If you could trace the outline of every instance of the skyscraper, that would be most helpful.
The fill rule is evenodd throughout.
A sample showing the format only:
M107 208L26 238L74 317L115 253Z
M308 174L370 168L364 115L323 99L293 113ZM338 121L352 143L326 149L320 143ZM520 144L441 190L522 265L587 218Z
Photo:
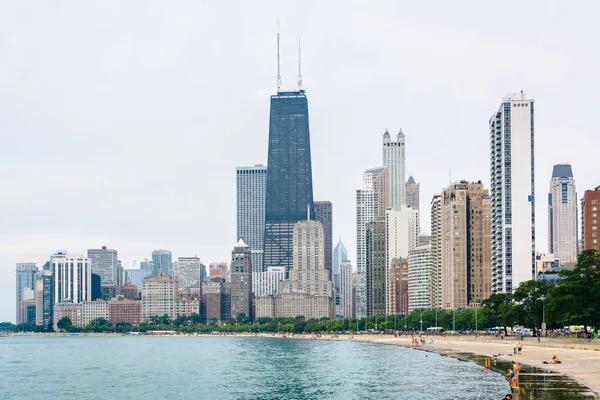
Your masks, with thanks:
M589 249L599 250L600 246L599 241L600 227L598 215L600 214L600 186L598 186L593 190L586 190L581 202L582 212L582 235L583 245L582 249L586 250Z
M86 301L91 301L92 297L91 288L91 264L90 259L81 255L69 254L65 251L57 251L50 258L54 279L54 303L70 303L77 304Z
M406 206L395 206L387 210L385 219L386 229L386 307L386 314L401 314L400 310L395 308L397 304L402 304L404 309L408 308L407 298L402 300L402 303L392 300L396 295L393 285L396 283L393 276L392 265L392 260L407 260L409 251L418 246L418 236L417 211Z
M420 222L419 201L420 203L419 194L420 188L419 184L415 182L413 176L410 176L406 184L406 202L407 206L417 211L417 220L418 232L421 233L420 226Z
M491 295L491 238L490 201L488 193L481 182L468 183L466 180L453 184L443 190L441 212L442 219L441 238L441 250L443 308L450 310L479 304Z
M16 263L16 268L16 324L21 324L20 313L20 304L23 299L23 292L25 288L35 290L35 277L38 269L35 263Z
M352 287L352 266L350 261L343 261L340 266L340 292L339 296L340 300L340 305L341 313L335 313L342 316L345 318L353 318L353 314Z
M388 272L386 254L386 238L386 218L377 216L376 220L367 224L366 235L366 290L367 316L370 317L386 314L386 276Z
M554 166L550 186L548 197L548 244L549 252L559 259L562 264L576 262L578 253L578 244L577 217L578 211L577 194L571 166L567 164L559 164Z
M152 251L153 275L164 274L172 276L173 274L172 255L171 251L162 249Z
M232 256L230 276L231 304L231 317L236 319L243 315L250 321L252 320L252 271L251 258L252 254L247 244L240 238L238 242L234 247L232 251Z
M92 273L100 276L102 296L104 300L108 300L120 293L120 290L123 285L123 279L121 265L117 255L117 250L109 249L105 246L103 246L99 249L89 249L87 252L87 256L90 260Z
M343 315L342 305L341 290L341 266L342 262L348 260L348 256L347 251L340 239L334 250L333 255L332 282L334 287L335 303L335 315ZM352 279L350 276L350 286L352 283Z
M406 199L405 144L405 136L401 128L396 136L396 141L391 141L389 132L386 130L383 136L383 165L389 168L389 207L406 205Z
M54 308L54 281L53 276L50 270L44 270L37 276L36 285L36 324L41 326L47 330L53 326Z
M147 321L152 317L161 317L166 315L171 319L177 318L176 308L178 281L167 274L158 274L143 279L142 284L142 320Z
M293 261L293 232L295 224L299 221L307 219L307 212L312 219L314 212L308 107L307 97L304 90L292 91L281 91L271 97L269 135L268 162L266 195L264 242L264 269L273 266L285 266L288 273Z
M431 203L431 262L432 266L431 289L431 308L437 309L442 307L442 239L442 225L441 202L441 194L434 194Z
M236 173L237 179L237 239L243 238L244 242L248 245L252 254L252 260L253 272L263 272L263 253L265 221L265 203L267 172L267 167L262 165L256 165L252 167L237 167Z
M323 226L324 231L325 247L325 268L329 271L330 279L332 279L332 203L328 201L318 201L314 202L315 220L321 222Z
M501 292L512 293L522 282L534 279L535 275L535 206L534 183L534 101L530 99L522 92L506 94L499 108L492 116L489 122L490 136L491 200L492 216L492 292Z
M206 267L205 266L198 257L179 257L177 262L174 265L174 276L178 282L178 290L190 290L190 293L201 294L202 280L203 282Z
M408 312L410 313L416 310L423 309L433 309L432 303L433 270L431 245L426 245L417 247L409 252L408 263Z

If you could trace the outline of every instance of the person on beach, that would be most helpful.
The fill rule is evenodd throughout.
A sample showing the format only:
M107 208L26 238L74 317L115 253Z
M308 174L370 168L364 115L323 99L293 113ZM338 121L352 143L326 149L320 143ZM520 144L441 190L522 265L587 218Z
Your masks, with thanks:
M522 353L522 349L523 345L521 344L519 344L518 347L518 355L521 355Z
M519 390L519 382L518 377L515 373L512 378L510 380L510 387L512 394L518 394Z
M550 362L546 361L543 361L544 364L558 364L563 363L556 357L558 356L554 355L553 356Z

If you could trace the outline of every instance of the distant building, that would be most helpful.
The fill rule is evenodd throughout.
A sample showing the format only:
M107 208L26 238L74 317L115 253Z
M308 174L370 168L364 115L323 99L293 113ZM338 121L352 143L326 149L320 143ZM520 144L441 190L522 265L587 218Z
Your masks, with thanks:
M277 318L303 316L307 319L333 318L333 287L324 263L324 231L321 223L317 221L301 221L295 225L293 233L293 266L289 273L289 280L280 282L279 293L274 296L263 296L255 298L256 310L257 317L264 317Z
M166 274L167 275L173 276L172 252L168 250L159 249L152 252L152 260L153 270L152 275Z
M582 212L582 230L583 250L591 249L599 251L600 247L599 241L600 225L598 222L600 219L598 216L600 212L600 186L598 186L593 190L586 190L581 202Z
M108 319L112 324L123 323L128 323L132 325L139 325L142 321L142 302L139 300L130 300L123 296L118 296L108 301Z
M85 326L89 325L93 321L100 319L109 320L109 302L102 300L98 300L96 301L82 302L79 306L81 307L81 311L80 318L78 321L79 326Z
M556 285L560 283L565 277L560 275L559 272L563 270L571 270L575 267L553 266L537 275L536 280L545 282L552 285Z
M20 312L20 316L19 323L24 324L36 324L36 300L32 297L30 298L21 300L19 306ZM30 290L32 289L27 289Z
M371 317L386 314L386 278L387 274L386 243L386 221L384 217L377 217L375 221L367 224L366 240L367 260L366 283L367 313L367 317Z
M125 284L130 285L134 285L141 289L142 285L142 279L152 275L152 270L151 266L146 268L134 269L124 269L125 277ZM144 265L144 262L139 263ZM146 265L148 264L146 261Z
M197 315L201 315L201 303L199 297L191 297L193 298L179 299L176 302L176 313L178 317L183 316L189 317L195 314Z
M348 255L347 251L340 239L333 252L332 280L334 288L335 315L340 317L343 313L341 302L342 302L340 295L341 290L340 286L341 282L341 266L342 262L348 260Z
M223 278L225 282L229 282L229 270L227 262L211 262L209 265L209 280L218 277Z
M350 261L343 261L340 266L340 290L339 294L341 314L338 314L345 318L354 318L353 309L352 286L352 266Z
M325 242L325 267L329 272L331 280L332 278L332 209L332 203L329 201L314 201L315 220L320 222L323 226Z
M492 292L512 293L523 282L534 279L535 275L535 207L534 168L534 100L528 99L524 92L510 93L505 96L498 110L494 112L489 122L490 136L491 205L492 243Z
M137 286L133 285L124 285L121 291L122 297L129 300L141 300L141 293Z
M415 182L413 176L410 176L406 184L406 205L410 208L417 211L417 223L419 233L420 231L420 211L419 204L420 200L419 195L420 188L419 184Z
M174 277L178 280L179 290L189 290L193 293L201 294L201 284L205 275L205 266L198 257L179 257L177 262L174 265Z
M279 91L271 97L269 132L268 162L265 207L264 254L264 269L274 266L285 266L288 275L293 261L292 239L295 223L306 219L307 209L312 219L314 215L308 103L304 90L293 91Z
M476 306L491 295L492 286L491 277L492 254L491 243L491 207L488 192L480 181L471 183L463 181L451 185L442 192L442 233L441 237L442 257L442 284L443 308L450 310L470 306Z
M432 304L433 267L432 258L432 250L431 245L427 245L418 247L410 251L408 259L408 312L411 313L416 310L422 310L433 309Z
M285 279L285 267L269 267L266 272L256 272L252 274L252 291L255 296L268 296L278 294L279 282Z
M390 301L390 308L393 314L397 315L401 314L406 315L408 314L409 298L408 288L409 280L409 271L407 259L403 258L400 259L396 258L391 260L390 271L390 289L391 293L389 297Z
M35 287L35 277L38 269L35 263L16 263L16 292L15 290L16 297L16 324L22 323L21 316L20 304L23 299L23 293L24 289L29 289L33 290Z
M441 309L443 304L442 297L442 228L442 202L440 194L434 194L431 203L431 258L432 268L431 307L434 309Z
M177 280L172 278L169 275L162 274L155 276L151 276L143 279L142 286L142 320L148 321L150 317L161 317L167 314L170 319L176 319L176 304L178 283Z
M395 308L398 303L392 299L395 297L393 286L395 284L392 275L392 271L391 267L394 259L406 259L410 251L418 246L418 212L405 206L404 207L394 206L386 211L385 223L386 225L386 256L386 264L385 268L386 274L386 287L385 291L386 297L386 304L385 315L402 314Z
M117 250L107 248L106 246L103 246L99 249L89 249L87 252L87 256L90 261L92 273L96 274L100 276L102 286L114 286L117 293L120 291L120 288L123 284L123 278L119 272L120 262L118 259Z
M228 312L226 312L227 305L225 300L226 295L225 280L220 277L214 277L211 281L203 283L202 306L201 314L206 322L216 321L219 322L228 320Z
M91 301L93 301L104 298L103 297L103 292L101 283L101 279L99 275L92 273L91 276ZM105 293L106 295L106 289L105 291L104 295Z
M431 244L432 237L431 235L419 234L418 242L418 246L420 247L422 246L426 246Z
M553 268L557 268L561 266L561 261L552 254L536 253L536 276L549 270Z
M52 328L54 324L54 297L55 299L54 290L54 278L50 269L45 269L38 274L36 278L35 287L36 292L35 296L36 302L36 325L42 326L43 328L47 330Z
M267 179L267 167L263 165L256 165L252 167L237 167L236 171L237 183L237 239L242 238L248 245L252 254L252 260L253 272L263 272L263 267L265 216L266 183Z
M407 204L406 199L406 179L405 156L405 136L401 128L396 136L396 141L391 141L389 132L386 130L383 136L383 165L389 168L389 207L399 206L403 206Z
M66 302L77 304L86 301L91 301L91 263L90 259L82 255L68 254L64 251L58 251L52 255L50 260L54 277L54 304Z
M54 322L53 329L58 332L58 327L57 325L60 320L65 317L70 319L72 325L77 326L82 326L82 307L80 302L76 304L68 302L58 303L54 305L53 324Z
M578 234L577 225L578 209L577 194L571 166L567 164L559 164L554 166L548 196L548 246L549 252L554 254L563 263L576 263L578 252Z
M251 321L252 319L252 267L251 263L252 259L252 254L246 243L241 238L233 248L232 255L230 278L231 308L231 314L232 318L237 319L242 314Z

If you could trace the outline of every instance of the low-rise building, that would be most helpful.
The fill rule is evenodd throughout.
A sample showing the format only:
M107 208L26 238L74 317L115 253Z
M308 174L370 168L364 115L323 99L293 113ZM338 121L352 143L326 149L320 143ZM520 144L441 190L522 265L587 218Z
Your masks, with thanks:
M171 319L175 319L177 315L176 312L176 305L178 282L170 276L165 274L159 274L157 275L148 277L143 279L142 288L142 319L147 322L152 316L161 317L166 315Z
M112 298L108 303L108 319L112 324L121 323L128 323L134 325L138 325L142 320L142 302L139 300L131 300L122 295Z

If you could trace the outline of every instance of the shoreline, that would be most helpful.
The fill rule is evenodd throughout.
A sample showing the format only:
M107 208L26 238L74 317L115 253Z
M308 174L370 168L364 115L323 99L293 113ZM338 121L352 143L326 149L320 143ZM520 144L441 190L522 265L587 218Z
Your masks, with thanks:
M378 344L394 345L412 349L435 353L477 363L473 358L457 356L457 352L490 358L494 364L496 361L509 363L514 361L530 367L553 372L568 378L589 389L600 400L600 340L592 341L572 339L558 339L544 338L538 343L536 338L527 338L522 341L517 337L507 337L503 340L489 336L474 337L470 336L423 336L427 341L426 345L412 345L412 336L372 335L336 335L324 334L318 338L312 334L302 334L288 335L273 333L248 334L237 333L225 335L203 334L190 334L177 336L202 337L219 337L224 336L247 337L282 338L309 340L351 341ZM69 337L69 333L17 333L9 336L40 336ZM123 336L122 334L104 333L83 333L78 336ZM550 360L554 354L563 362L560 364L544 364L543 360ZM513 349L517 343L522 343L523 351L521 355L513 355ZM491 369L505 376L505 372L491 365Z

